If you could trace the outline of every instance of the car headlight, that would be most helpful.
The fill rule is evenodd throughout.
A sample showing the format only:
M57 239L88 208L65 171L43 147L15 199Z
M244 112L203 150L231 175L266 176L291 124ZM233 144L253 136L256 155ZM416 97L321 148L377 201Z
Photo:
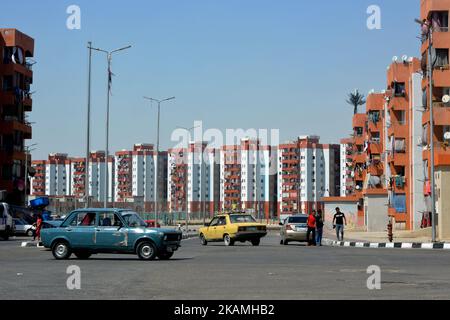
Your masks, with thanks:
M167 235L164 235L163 240L166 241L168 237Z

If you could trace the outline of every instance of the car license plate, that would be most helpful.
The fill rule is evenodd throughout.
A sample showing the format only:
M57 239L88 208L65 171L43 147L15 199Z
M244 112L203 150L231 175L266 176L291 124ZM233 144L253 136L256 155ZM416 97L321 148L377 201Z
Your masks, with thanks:
M297 227L296 230L302 232L302 231L306 231L308 230L304 227Z
M255 231L258 229L255 227L247 227L247 229L245 230L250 231Z

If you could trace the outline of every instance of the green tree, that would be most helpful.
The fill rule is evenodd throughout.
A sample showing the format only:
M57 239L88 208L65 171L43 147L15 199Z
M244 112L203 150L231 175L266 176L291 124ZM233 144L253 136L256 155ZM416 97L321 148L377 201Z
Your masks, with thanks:
M357 89L352 93L350 93L348 94L348 98L346 101L348 104L354 107L354 114L357 114L358 112L358 107L365 104L366 102L365 97L362 93L361 95Z

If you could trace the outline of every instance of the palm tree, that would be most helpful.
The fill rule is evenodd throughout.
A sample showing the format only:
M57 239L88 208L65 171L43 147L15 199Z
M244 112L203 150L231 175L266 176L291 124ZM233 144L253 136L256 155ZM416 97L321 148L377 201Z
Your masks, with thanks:
M356 88L355 91L353 93L349 93L348 95L348 99L346 101L348 104L353 106L354 108L354 114L357 114L358 112L358 107L365 104L366 102L364 95L359 93L359 92Z

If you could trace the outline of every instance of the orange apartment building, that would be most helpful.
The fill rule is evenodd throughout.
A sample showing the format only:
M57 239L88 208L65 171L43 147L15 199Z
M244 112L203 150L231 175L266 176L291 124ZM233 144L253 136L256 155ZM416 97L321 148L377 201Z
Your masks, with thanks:
M0 29L0 135L0 200L19 205L24 203L24 195L25 179L29 179L25 175L25 162L25 141L32 138L32 126L27 120L27 113L32 111L32 102L30 88L33 82L32 59L34 52L34 40L30 37L15 29Z
M428 55L429 43L427 30L423 29L421 50L422 56L422 70L424 74L422 85L424 93L424 109L422 121L424 133L423 140L423 157L425 169L425 181L423 190L427 205L427 211L431 211L431 192L430 177L432 165L430 145L432 138L434 142L434 160L436 184L436 205L438 232L439 238L450 238L450 205L448 199L450 192L450 101L450 73L449 60L450 40L449 23L448 19L450 8L450 0L421 0L421 20L427 20L432 29L432 54L433 100L434 133L430 129L430 99L428 63ZM426 224L431 225L430 218Z
M131 151L123 150L115 153L115 181L114 190L115 188L114 196L115 194L114 201L117 202L125 202L133 197L132 190L132 181L133 176L132 165L132 160L133 152Z
M186 212L188 204L187 201L187 193L188 183L187 174L188 176L187 167L187 148L180 148L176 149L174 148L168 150L168 197L168 207L170 212Z
M46 194L45 190L46 174L46 161L44 160L35 160L37 161L32 161L31 165L35 172L34 175L31 180L31 189L30 194L37 196L45 196Z

